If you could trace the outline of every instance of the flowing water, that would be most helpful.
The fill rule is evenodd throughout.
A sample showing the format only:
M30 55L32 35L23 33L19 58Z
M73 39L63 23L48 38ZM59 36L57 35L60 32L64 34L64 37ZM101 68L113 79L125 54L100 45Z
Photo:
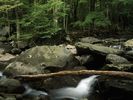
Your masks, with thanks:
M95 84L97 80L97 77L100 75L94 75L92 76L91 76L87 78L83 79L78 83L77 87L69 87L58 89L52 90L50 94L51 100L61 100L67 98L67 99L78 100L82 100L88 98L94 90L94 85L95 87L94 83Z
M2 78L3 74L0 70L0 78L1 76Z

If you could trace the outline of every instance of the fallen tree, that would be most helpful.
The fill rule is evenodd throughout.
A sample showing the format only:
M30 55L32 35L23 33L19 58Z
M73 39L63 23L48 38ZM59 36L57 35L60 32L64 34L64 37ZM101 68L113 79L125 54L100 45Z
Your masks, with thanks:
M101 75L114 76L126 78L131 79L133 79L133 73L129 72L115 71L103 71L99 70L101 71L95 70L85 70L71 71L67 70L69 71L63 71L52 73L44 74L30 75L19 75L15 76L15 78L25 80L35 80L48 78L53 77L61 77L67 75L95 75L93 74L97 75Z

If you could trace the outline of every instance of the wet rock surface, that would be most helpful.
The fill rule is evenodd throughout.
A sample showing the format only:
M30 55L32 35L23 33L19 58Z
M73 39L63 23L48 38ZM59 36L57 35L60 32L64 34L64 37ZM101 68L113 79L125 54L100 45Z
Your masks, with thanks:
M5 93L3 92L8 93L18 93L19 91L19 87L21 87L21 84L18 80L5 78L1 78L0 81L0 92L1 92Z
M10 76L20 75L27 74L37 74L45 72L43 70L43 69L40 68L36 66L36 67L29 64L26 64L22 62L15 62L17 61L11 63L5 68L4 73L5 75Z
M108 77L106 76L102 77L101 75L101 79L99 79L101 95L103 95L103 100L108 100L106 99L110 98L110 100L124 100L126 99L131 100L132 97L133 99L133 87L132 83L133 85L133 80L121 78L115 77Z
M49 96L39 95L32 95L38 93L38 91L42 91L48 93L52 90L61 88L66 87L76 87L79 82L82 79L89 76L85 75L78 77L80 76L65 76L57 77L42 79L43 80L28 81L28 82L24 80L19 81L19 79L14 79L14 76L18 75L33 74L56 72L63 70L79 70L83 69L96 70L109 70L124 71L133 72L133 59L132 54L133 56L132 50L128 50L125 48L133 46L129 45L127 46L124 42L128 40L122 39L101 39L90 37L86 37L88 38L82 38L79 42L74 45L67 44L52 46L47 46L49 45L41 46L37 46L29 49L25 51L17 56L12 55L8 53L5 53L5 49L0 49L0 69L1 71L5 70L0 75L0 100L49 100ZM116 77L109 77L100 75L99 82L95 90L97 91L95 91L90 99L93 100L132 100L133 96L133 81L132 79L128 79ZM29 93L28 95L23 95L26 91L26 89L24 85L25 83L29 85L30 89L27 90L29 91L34 90L33 93ZM26 45L20 45L21 49L25 49ZM6 77L5 78L2 74L6 75ZM128 44L130 44L129 41Z
M102 55L107 55L107 54L118 54L118 55L121 55L124 52L123 50L113 49L113 48L110 48L105 46L98 46L98 45L94 45L89 43L82 43L82 42L76 43L77 48L85 49L88 50L88 52L94 52L94 53L98 53ZM86 52L87 52L87 51Z
M71 87L76 87L79 81L80 81L82 77L74 76L63 76L65 77L61 77L49 78L43 81L43 87L48 90L56 89L70 86Z
M55 68L59 69L69 67L73 68L71 67L75 66L79 64L79 62L74 56L71 52L64 47L60 46L38 46L33 48L32 48L28 50L27 50L19 55L14 62L11 63L6 67L4 72L7 74L9 74L9 73L13 75L16 74L16 75L21 74L37 74L46 72L45 69L57 69Z
M133 64L107 64L101 69L106 70L111 70L124 71L133 72Z
M31 64L31 65L35 66L40 64L41 67L41 65L46 66L54 66L58 67L71 66L76 66L77 64L76 60L72 54L66 49L64 47L56 46L38 46L36 47L35 47L24 52L25 53L20 54L20 55L17 59L17 61L21 61L25 63Z
M106 56L106 60L108 63L117 64L129 64L130 63L126 58L113 54L109 54Z

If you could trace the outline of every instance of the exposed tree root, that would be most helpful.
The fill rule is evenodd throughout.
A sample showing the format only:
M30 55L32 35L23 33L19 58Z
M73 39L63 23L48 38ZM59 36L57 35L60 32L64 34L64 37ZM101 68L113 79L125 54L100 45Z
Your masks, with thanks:
M58 76L59 77L67 75L95 75L93 74L97 75L101 75L114 76L126 78L131 79L133 79L133 73L129 72L115 71L104 71L90 70L79 70L77 71L62 71L54 73L43 74L31 75L21 75L15 76L15 78L25 80L35 80L47 78L53 77L57 77Z

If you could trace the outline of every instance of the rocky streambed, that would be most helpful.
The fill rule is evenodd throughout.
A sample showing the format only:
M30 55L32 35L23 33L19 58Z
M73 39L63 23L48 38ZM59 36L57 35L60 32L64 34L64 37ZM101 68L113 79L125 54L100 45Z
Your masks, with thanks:
M133 72L133 56L132 58L133 52L132 50L133 46L133 39L114 39L110 38L104 39L100 39L92 37L80 38L76 43L72 45L68 44L56 45L51 46L47 45L33 47L26 50L17 55L12 55L14 52L14 50L18 50L22 48L15 48L11 46L12 49L6 48L10 46L1 46L8 44L1 43L0 52L0 71L1 69L0 76L0 100L45 100L49 99L49 91L56 89L70 86L71 87L76 87L80 80L84 78L89 77L89 75L79 75L81 76L73 75L69 75L58 77L53 77L36 80L31 80L17 79L13 77L20 75L29 75L44 74L62 71L67 70L101 70L116 71L120 71ZM132 100L133 96L133 79L124 78L102 75L98 79L97 85L96 85L92 94L91 100ZM33 90L35 92L31 95L24 95L28 94L27 90L29 91ZM41 95L38 93L42 93Z

